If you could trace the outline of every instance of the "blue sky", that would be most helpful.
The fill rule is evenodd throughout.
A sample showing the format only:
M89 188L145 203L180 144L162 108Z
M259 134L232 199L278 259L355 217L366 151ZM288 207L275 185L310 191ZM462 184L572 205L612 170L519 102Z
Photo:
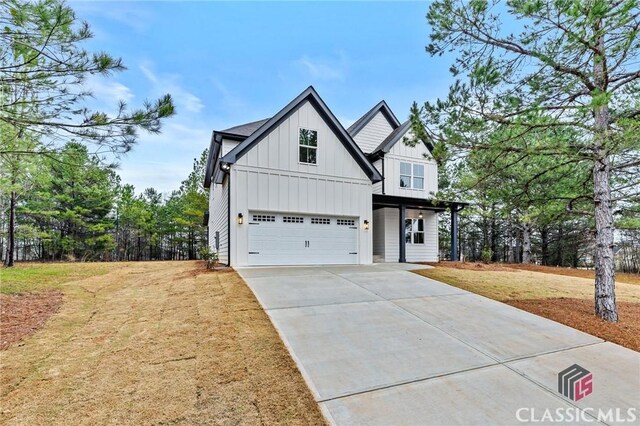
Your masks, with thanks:
M125 182L135 185L138 192L151 185L164 192L175 190L190 171L192 162L208 145L211 131L271 116L309 85L313 85L345 127L349 125L381 99L385 99L402 122L407 116L409 107L414 100L420 102L445 96L452 79L448 72L450 61L446 58L432 58L423 50L428 41L428 28L425 17L429 5L425 2L79 2L70 2L80 18L89 22L96 37L86 45L89 50L102 50L122 58L128 70L108 78L92 78L87 82L101 108L113 109L118 99L124 99L134 106L167 92L173 95L177 105L177 115L166 121L162 135L143 135L133 151L120 159L120 174Z

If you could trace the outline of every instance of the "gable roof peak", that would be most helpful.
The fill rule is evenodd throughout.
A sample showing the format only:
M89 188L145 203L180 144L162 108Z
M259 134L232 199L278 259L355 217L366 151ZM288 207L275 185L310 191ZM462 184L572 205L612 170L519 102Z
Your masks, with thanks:
M380 111L395 131L400 125L399 121L388 105L385 100L381 100L372 108L368 111L347 129L350 135L354 138Z
M248 137L225 155L220 161L230 164L234 163L249 151L253 146L259 142L273 129L279 125L301 106L305 101L309 101L320 115L327 123L347 150L362 169L371 180L373 182L381 181L382 177L378 171L369 161L350 135L344 128L319 95L313 86L310 86L301 93L276 114L265 122Z

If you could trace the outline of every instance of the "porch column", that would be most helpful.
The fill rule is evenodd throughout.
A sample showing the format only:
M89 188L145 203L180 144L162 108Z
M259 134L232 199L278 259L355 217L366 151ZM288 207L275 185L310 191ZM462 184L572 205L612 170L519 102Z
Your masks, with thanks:
M451 206L451 261L459 261L457 246L458 246L458 210L455 204Z
M400 205L399 210L399 263L406 263L406 248L405 229L406 207L405 205Z

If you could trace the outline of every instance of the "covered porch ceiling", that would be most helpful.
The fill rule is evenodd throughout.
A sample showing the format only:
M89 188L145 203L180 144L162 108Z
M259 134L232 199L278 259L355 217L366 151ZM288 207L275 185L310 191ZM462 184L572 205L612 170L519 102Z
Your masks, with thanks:
M436 211L445 211L449 209L459 210L468 205L468 203L457 201L445 201L428 199L424 199L378 194L373 194L373 211L382 208L398 208L402 206L408 209L420 209Z

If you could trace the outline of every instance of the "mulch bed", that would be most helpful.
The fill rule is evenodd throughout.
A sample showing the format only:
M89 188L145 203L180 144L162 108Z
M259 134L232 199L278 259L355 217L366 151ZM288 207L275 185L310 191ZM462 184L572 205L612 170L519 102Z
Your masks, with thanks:
M63 294L58 291L45 291L47 292L12 294L0 294L0 350L5 350L11 345L34 333L43 326L46 322L59 308L63 300Z
M518 308L553 320L601 338L640 352L640 303L618 302L619 322L614 324L602 320L594 315L594 302L590 300L567 298L555 298L553 299L511 300L503 302Z

